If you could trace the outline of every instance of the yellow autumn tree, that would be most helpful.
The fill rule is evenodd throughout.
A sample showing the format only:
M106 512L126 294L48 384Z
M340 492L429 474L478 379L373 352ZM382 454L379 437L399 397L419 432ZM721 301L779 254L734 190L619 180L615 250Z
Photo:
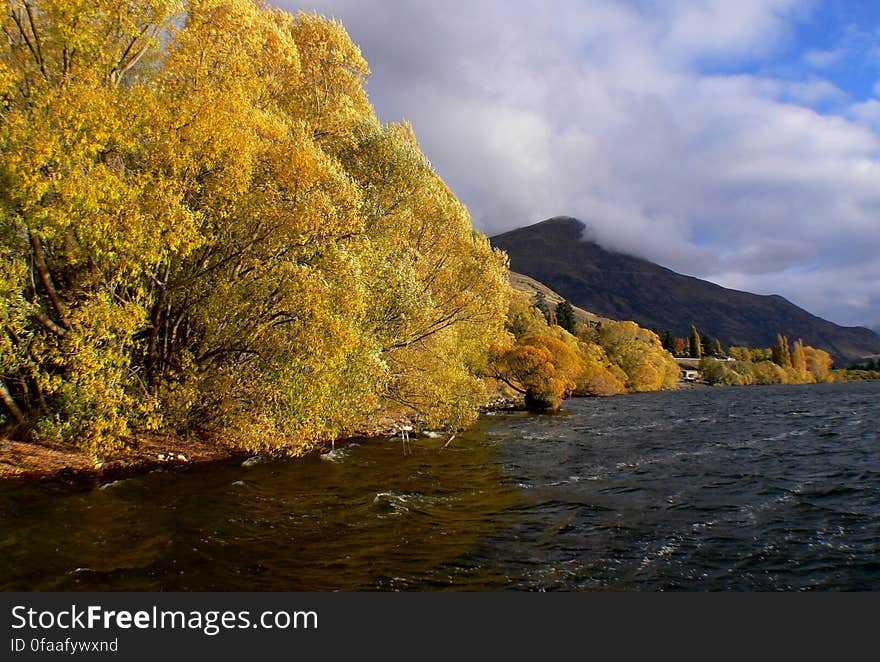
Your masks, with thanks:
M599 331L599 343L608 355L609 359L625 373L627 378L626 387L634 391L649 391L675 387L678 380L679 370L673 356L663 349L661 341L655 333L639 327L634 322L625 321L603 325Z
M365 331L366 289L352 239L365 230L359 211L362 195L338 161L317 143L319 132L288 92L301 84L301 70L323 54L314 48L301 54L296 41L298 19L242 1L218 0L192 4L185 25L174 33L160 79L180 130L167 144L167 157L187 187L189 203L197 210L204 244L184 259L174 257L158 283L151 330L156 350L146 358L168 414L181 426L236 431L241 443L254 449L295 444L300 448L350 430L375 404L376 383L384 376L374 339Z
M492 248L487 239L473 230L468 213L422 155L411 127L407 124L382 126L372 119L360 124L355 144L338 143L337 155L364 193L361 210L366 230L356 244L363 261L369 301L369 324L380 345L382 361L388 366L390 376L382 396L417 419L424 426L462 427L474 419L487 393L479 375L487 360L486 343L496 343L502 338L509 293L506 256Z
M561 340L546 335L524 336L512 346L497 349L489 368L493 376L524 396L526 407L537 412L551 412L559 409L563 399L572 393L576 387L578 376L583 372L583 364L577 352Z
M508 309L505 329L516 339L529 335L547 334L550 330L545 317L537 307L531 303L529 294L521 291L512 290L508 302Z
M833 382L832 365L833 361L830 355L827 351L808 346L804 346L804 351L806 367L816 382Z
M620 368L611 363L604 349L597 344L580 342L578 347L582 368L577 378L576 395L587 396L607 396L620 394L626 390L627 376Z
M804 344L802 339L798 339L794 344L791 351L792 368L795 378L800 384L808 381L815 381L812 375L808 370Z
M364 82L370 71L357 45L353 43L343 25L334 19L327 19L315 13L299 12L289 27L300 57L300 74L295 85L286 86L281 92L281 104L286 112L307 122L316 140L331 149L351 144L355 139L352 129L366 119L374 119L375 115L364 89ZM282 20L287 20L286 14L278 13Z
M144 325L149 305L146 285L153 266L169 248L186 254L198 241L192 217L164 173L153 169L147 154L162 112L155 87L136 84L137 67L146 63L179 6L168 1L143 4L107 0L80 4L56 0L7 0L2 21L5 37L0 57L5 73L4 113L0 119L0 215L6 283L2 359L3 393L17 405L6 408L20 424L36 424L44 435L61 439L72 438L93 450L126 433L134 418L149 426L156 424L155 401L130 359L137 331Z
M6 423L56 439L73 440L95 453L111 450L129 433L143 429L208 430L252 448L292 446L302 451L319 440L350 432L385 399L406 403L426 423L459 426L472 419L485 394L480 376L491 344L501 337L507 293L505 259L472 229L467 212L428 165L408 126L380 127L363 88L368 66L340 23L304 12L295 16L246 0L122 1L6 0L0 54L0 291L1 295L0 398Z

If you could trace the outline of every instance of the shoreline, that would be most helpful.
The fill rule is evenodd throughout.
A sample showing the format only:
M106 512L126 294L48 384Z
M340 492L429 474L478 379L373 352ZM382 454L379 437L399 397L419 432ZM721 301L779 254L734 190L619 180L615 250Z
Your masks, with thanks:
M114 481L148 473L157 469L179 469L196 466L204 467L214 464L243 463L253 459L258 462L267 457L313 457L354 443L378 439L389 439L402 434L405 429L412 430L412 422L408 416L392 411L384 411L373 421L349 436L323 441L299 455L278 450L260 451L247 450L206 438L144 435L128 439L126 447L107 459L99 460L71 445L16 441L0 436L0 485L21 482L85 486L93 489ZM514 411L524 409L522 404L510 399L500 398L487 403L480 411L481 415L493 411ZM438 435L437 431L412 432L414 437Z
M94 483L96 487L102 484L150 472L156 469L173 469L196 466L242 462L252 459L285 454L271 451L251 451L224 444L215 440L155 435L144 435L130 440L126 448L103 460L98 460L73 446L9 440L0 436L0 483L25 482L59 483L69 485ZM387 414L378 418L378 425L369 431L360 431L351 436L322 442L298 457L316 456L351 443L371 439L390 438L400 434L411 422L405 417Z
M74 446L17 441L0 436L0 483L38 482L97 487L103 484L160 469L172 469L207 465L245 462L249 459L275 456L282 457L286 453L269 451L257 452L234 447L215 440L155 435L144 435L130 440L126 448L101 461L81 451ZM405 427L411 427L411 420L402 414L384 412L368 430L362 430L346 437L322 442L297 457L316 457L333 449L372 439L387 439L401 435ZM489 403L481 409L481 413L525 410L521 403L503 398ZM713 386L703 382L678 383L676 390L701 390ZM437 433L414 432L413 436L432 436Z
M180 469L186 467L245 462L250 459L286 455L282 452L266 451L259 452L246 450L207 439L154 435L143 435L129 440L126 448L103 460L97 460L74 446L11 440L0 436L0 484L22 482L85 486L94 489L104 484L161 469ZM405 427L411 427L411 420L403 415L386 411L366 430L360 430L350 436L322 442L298 457L302 458L318 456L333 449L372 439L387 439L401 435ZM520 401L502 397L489 402L481 409L481 413L512 411L524 411L525 407ZM680 383L677 388L684 390L709 386L704 384ZM422 432L413 432L413 437L423 436ZM435 432L424 436L434 436Z

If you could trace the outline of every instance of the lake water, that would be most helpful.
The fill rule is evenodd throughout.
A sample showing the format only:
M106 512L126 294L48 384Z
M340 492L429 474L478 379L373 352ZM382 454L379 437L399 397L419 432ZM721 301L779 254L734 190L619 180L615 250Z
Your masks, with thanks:
M487 416L444 449L445 439L417 438L406 454L400 439L364 442L306 461L268 461L245 469L237 464L155 472L97 488L74 491L44 484L0 485L0 588L7 590L828 590L880 590L880 382L833 385L701 389L565 402L565 413L551 417L506 412Z

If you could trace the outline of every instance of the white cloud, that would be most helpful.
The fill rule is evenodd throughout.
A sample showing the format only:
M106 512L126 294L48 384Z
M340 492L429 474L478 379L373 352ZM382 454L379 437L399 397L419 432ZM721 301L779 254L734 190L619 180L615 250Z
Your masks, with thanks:
M814 312L840 322L880 324L880 283L876 270L880 233L874 210L880 209L880 101L847 106L846 93L818 76L797 83L767 76L716 73L744 62L758 62L791 45L793 20L810 7L794 0L642 0L472 1L453 4L396 0L307 0L305 6L342 19L374 70L367 89L383 120L410 119L430 160L471 211L475 224L489 235L565 213L592 223L602 243L652 259L679 271L762 292L777 292ZM837 54L814 52L803 57L817 68L830 65ZM825 102L841 106L841 116L821 115L810 108Z
M848 114L850 118L871 128L875 131L880 131L880 101L870 99L866 101L854 104L850 106Z
M676 0L661 3L666 9L664 24L669 27L659 46L666 54L691 60L695 58L707 58L727 61L732 58L743 58L751 60L768 55L780 46L780 42L790 37L790 24L786 17L800 4L793 0L738 0L734 2L723 0Z
M810 50L804 56L804 60L812 67L820 69L825 69L835 65L847 56L848 51L842 47L838 49L824 50Z

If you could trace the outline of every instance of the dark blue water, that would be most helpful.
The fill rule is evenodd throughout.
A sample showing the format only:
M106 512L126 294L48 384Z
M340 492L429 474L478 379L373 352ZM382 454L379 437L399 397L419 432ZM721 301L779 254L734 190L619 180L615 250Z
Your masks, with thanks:
M533 589L745 590L880 589L880 440L878 428L880 384L712 389L571 403L570 416L544 420L539 427L526 418L509 417L490 429L490 438L506 439L504 472L520 490L521 508L502 517L509 524L505 536L518 541L518 554L505 542L504 564L517 587Z
M364 442L309 461L269 461L249 468L233 465L160 472L73 492L38 484L0 486L0 588L7 590L764 590L880 590L880 383L709 389L569 401L562 416L534 416L522 413L492 414L444 448L445 439L417 438L406 455L400 440Z

